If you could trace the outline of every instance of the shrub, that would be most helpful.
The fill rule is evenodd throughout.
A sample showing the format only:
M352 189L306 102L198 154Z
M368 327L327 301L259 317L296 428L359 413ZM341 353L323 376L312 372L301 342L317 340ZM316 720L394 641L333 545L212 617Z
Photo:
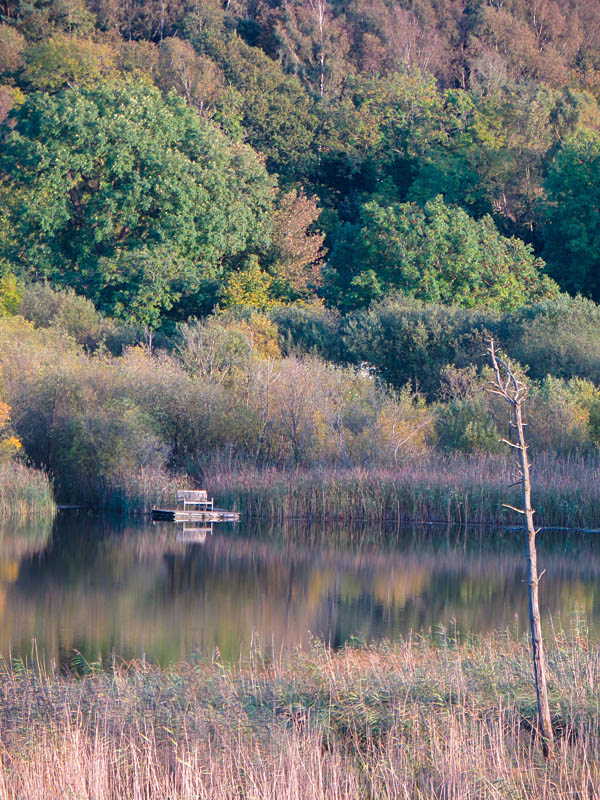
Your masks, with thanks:
M588 380L577 378L567 380L548 376L539 384L533 386L528 404L528 439L532 447L539 451L548 451L561 454L594 451L600 443L599 435L600 409L600 390Z
M523 364L528 364L531 377L542 380L548 374L567 379L576 376L584 377L600 384L600 307L590 300L580 297L573 298L563 294L555 300L542 302L526 307L513 314L507 316L504 327L503 340L509 354Z
M355 363L367 362L373 365L384 380L398 389L409 382L432 400L440 389L442 369L449 363L461 368L473 363L482 366L485 362L486 339L490 331L495 333L501 319L499 314L481 311L471 312L456 308L427 304L399 296L394 296L366 310L359 311L345 318L343 325L343 340L347 357Z
M338 312L330 310L319 304L301 305L275 306L269 313L270 318L276 323L279 332L283 353L287 355L312 354L331 361L338 361L342 359L342 350L340 334L341 318Z
M474 365L460 370L449 364L441 373L442 386L440 392L442 402L438 405L436 430L441 448L468 453L486 453L491 454L504 452L505 448L501 441L500 429L506 428L506 413L504 409L497 409L498 403L486 389L490 376L486 367L480 373Z
M92 353L103 343L115 354L120 354L124 346L134 344L140 333L135 328L118 325L98 312L90 300L77 294L72 289L56 290L46 283L39 283L26 286L19 308L19 313L37 327L45 328L52 326L72 337L78 343Z

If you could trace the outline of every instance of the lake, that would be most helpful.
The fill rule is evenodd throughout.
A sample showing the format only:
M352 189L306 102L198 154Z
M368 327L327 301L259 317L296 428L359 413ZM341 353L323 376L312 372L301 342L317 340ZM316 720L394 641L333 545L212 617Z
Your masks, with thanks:
M218 649L223 659L236 660L252 643L266 651L308 643L317 636L337 647L354 638L367 642L419 633L436 637L477 634L502 627L521 634L528 630L526 571L523 534L519 531L433 526L384 530L371 526L314 525L274 528L266 524L215 525L212 533L191 532L169 523L132 523L61 512L51 528L0 529L0 656L31 658L34 640L36 657L69 666L78 652L89 662L114 655L128 659L145 656L162 664ZM548 570L540 582L544 625L568 628L583 618L594 637L600 632L600 535L569 532L545 532L539 535L539 568Z

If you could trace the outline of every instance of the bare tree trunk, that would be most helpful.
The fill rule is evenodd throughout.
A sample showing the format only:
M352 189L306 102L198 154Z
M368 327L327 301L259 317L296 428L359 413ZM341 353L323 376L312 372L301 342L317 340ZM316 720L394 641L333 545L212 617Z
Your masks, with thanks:
M531 488L530 471L522 412L522 407L527 391L526 385L517 378L508 361L502 360L497 354L493 340L491 340L489 350L495 376L495 380L489 390L503 398L510 404L512 411L512 419L511 424L516 434L516 442L503 440L516 451L518 463L517 483L521 484L522 502L522 509L509 508L525 516L527 537L529 613L532 642L532 651L537 701L539 731L541 735L543 754L547 759L552 753L554 745L546 676L547 671L543 643L539 605L539 578L537 568L536 535L537 531L534 524L534 511L531 504Z
M319 90L320 96L322 99L324 92L325 53L324 50L324 32L326 5L326 0L310 0L311 8L316 19L319 29L319 44L320 48L319 57Z

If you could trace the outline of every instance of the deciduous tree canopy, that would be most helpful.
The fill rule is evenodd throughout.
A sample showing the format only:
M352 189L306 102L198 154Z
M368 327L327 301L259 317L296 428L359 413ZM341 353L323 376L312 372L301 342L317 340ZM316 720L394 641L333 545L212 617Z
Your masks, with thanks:
M600 4L595 0L347 0L17 0L0 0L0 269L73 286L110 313L131 314L149 324L208 312L229 296L262 297L261 304L324 299L345 311L397 290L440 301L507 308L533 302L548 285L537 277L543 256L561 289L598 299L596 138L600 135ZM232 286L253 286L258 275L261 291L230 292ZM441 212L437 196L452 210ZM445 230L433 244L435 227Z
M546 186L548 201L545 206L545 254L555 278L560 284L573 293L578 292L600 301L600 137L597 133L583 132L569 140L561 147L553 161L546 180Z
M422 208L413 203L399 204L383 207L372 201L363 207L359 224L346 224L331 254L330 267L335 273L332 277L332 301L347 308L357 307L378 299L392 290L427 301L471 307L482 306L502 310L522 306L526 301L556 294L557 286L542 274L543 262L533 255L531 247L517 239L502 236L489 216L476 221L460 208L446 205L441 197L437 197Z
M32 278L46 277L58 284L71 286L92 299L100 308L120 315L135 312L148 322L183 296L201 291L203 281L222 275L240 253L266 247L270 239L273 185L260 159L248 146L231 142L211 123L203 120L173 93L163 99L159 91L144 83L114 83L101 88L64 90L53 96L34 92L14 115L14 129L6 131L0 162L2 196L8 210L6 240L9 260L20 274Z

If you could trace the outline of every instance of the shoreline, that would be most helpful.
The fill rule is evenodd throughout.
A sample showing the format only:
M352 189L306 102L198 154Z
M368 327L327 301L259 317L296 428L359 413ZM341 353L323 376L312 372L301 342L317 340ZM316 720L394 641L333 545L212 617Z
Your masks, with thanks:
M391 525L464 525L520 529L517 515L503 505L518 504L518 491L510 487L512 464L504 457L436 457L422 458L393 468L337 467L313 467L290 469L244 466L229 468L216 464L205 467L205 487L220 506L241 513L244 518L280 522L296 520L306 522L358 522ZM95 513L114 512L125 517L147 515L153 507L173 505L177 488L197 487L198 482L184 475L142 474L126 476L121 484L107 489L100 499L72 496L55 499L51 482L45 473L19 464L0 465L0 512L4 518L25 520L50 519L60 510L89 511ZM537 511L536 522L542 530L600 532L600 465L583 459L559 459L541 455L535 462L538 477L533 486L533 503Z

